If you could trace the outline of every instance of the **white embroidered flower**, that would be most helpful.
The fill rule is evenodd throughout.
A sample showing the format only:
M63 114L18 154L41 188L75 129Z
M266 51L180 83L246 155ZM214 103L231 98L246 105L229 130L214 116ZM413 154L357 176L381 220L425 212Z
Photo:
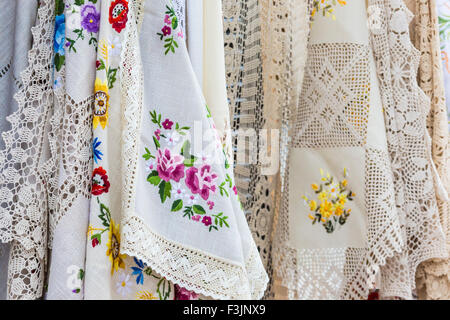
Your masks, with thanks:
M179 133L175 131L171 132L166 135L166 143L169 145L167 146L172 146L176 145L179 141L181 137Z
M66 27L71 31L82 28L81 27L81 16L79 12L72 12L67 19Z
M54 86L53 86L55 90L61 88L63 84L62 82L62 78L61 77L57 77L54 81Z
M172 185L172 189L171 191L172 197L179 198L179 199L183 199L186 195L186 190L183 188L182 187L181 183L176 183Z
M149 159L151 160L146 161L145 165L145 169L147 173L152 171L156 170L156 161L153 159Z
M108 39L108 46L109 52L111 56L116 56L120 55L121 51L121 47L120 38L118 37L110 36Z
M123 297L131 293L131 288L130 275L126 274L122 272L122 273L119 274L118 279L119 280L116 284L116 289L117 293L123 296Z
M192 194L187 197L187 205L190 206L195 205L198 201L198 197L199 196L195 195Z

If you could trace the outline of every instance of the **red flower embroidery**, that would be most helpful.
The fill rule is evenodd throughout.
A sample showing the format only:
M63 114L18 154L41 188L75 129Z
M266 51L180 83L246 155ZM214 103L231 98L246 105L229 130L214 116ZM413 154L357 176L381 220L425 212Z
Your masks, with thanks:
M116 0L111 3L109 10L109 21L113 28L119 33L125 28L127 20L128 6L128 2L125 0Z
M98 245L99 243L99 242L98 238L94 238L93 240L92 238L92 247L94 247Z
M92 186L92 194L96 196L98 196L109 191L110 186L110 182L109 182L106 170L105 170L101 167L94 169L92 176L93 181ZM99 177L101 181L97 180Z

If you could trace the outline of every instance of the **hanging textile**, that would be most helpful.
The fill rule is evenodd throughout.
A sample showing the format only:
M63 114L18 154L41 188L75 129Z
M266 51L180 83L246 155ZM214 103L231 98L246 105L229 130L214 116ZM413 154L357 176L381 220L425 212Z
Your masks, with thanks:
M419 85L430 100L430 110L427 120L427 127L432 140L432 156L438 173L444 185L448 191L447 147L448 139L447 110L445 97L443 71L441 60L441 53L439 39L439 28L436 1L410 0L406 2L409 8L415 15L412 25L412 36L415 47L420 51L421 57L418 73ZM449 259L428 261L420 265L416 274L419 299L445 299L450 297L450 282L448 276L448 271L450 267ZM441 224L447 238L447 251L450 252L449 208L446 200L437 200Z
M410 43L409 24L412 18L412 14L401 0L392 1L374 0L369 2L369 6L379 17L370 31L382 96L390 157L394 174L395 195L406 243L404 250L387 261L386 265L381 268L381 282L380 295L387 297L394 296L408 299L412 299L412 292L415 287L416 266L429 259L446 257L445 239L439 219L436 197L443 194L442 185L431 157L431 141L426 128L426 116L429 111L429 100L419 87L417 81L417 72L421 53Z
M185 43L179 28L179 19L171 1L163 1L149 5L130 1L125 8L124 0L109 1L101 16L110 17L101 19L98 58L102 67L97 68L96 97L93 125L95 138L102 143L104 156L94 167L90 222L99 243L94 247L88 246L86 266L86 296L98 294L97 285L105 285L105 292L111 292L107 287L123 274L129 272L126 257L135 257L167 279L189 290L217 299L260 298L265 290L267 278L239 204L231 166L227 163L220 140L189 61ZM107 37L119 37L122 50L114 57L105 45ZM118 68L118 78L108 76L108 70Z
M31 29L33 40L32 47L28 54L28 65L21 74L21 86L15 96L17 103L17 111L8 117L12 129L2 133L5 145L0 154L1 207L0 212L0 241L10 243L8 273L8 290L7 297L11 299L36 299L41 297L43 293L47 243L47 191L45 186L50 177L47 167L50 153L47 146L44 142L50 126L49 120L53 110L53 100L52 79L54 22L55 5L54 1L40 0L35 26Z
M270 25L274 26L275 21L268 23L264 23L268 18L269 1L245 0L223 1L225 61L227 80L227 93L230 107L232 138L235 166L236 186L245 211L248 222L264 265L272 281L272 267L271 246L273 219L278 180L278 140L277 131L272 137L270 129L277 129L277 119L278 106L274 104L266 104L263 92L269 92L263 85L263 73L265 69L263 53L264 41L276 41L281 41L281 29L277 29L279 33L277 38L271 38L272 34L262 29ZM273 297L271 281L265 295L265 299ZM267 47L273 44L268 42ZM276 7L282 9L282 5ZM284 7L285 12L289 9Z
M276 268L284 286L288 288L289 298L308 299L366 299L370 288L374 285L379 267L403 245L400 225L393 195L393 181L385 134L380 93L369 41L365 2L338 2L329 10L316 2L312 9L312 25L302 91L289 117L290 137L286 162L282 191L282 206L277 222L275 241Z
M3 45L0 50L0 95L2 98L0 104L0 133L10 130L11 126L7 119L7 117L17 110L17 104L13 96L21 88L22 84L20 74L28 66L28 52L31 47L32 41L31 28L35 23L37 11L37 1L32 1L22 0L14 1L2 0L0 3L2 10L0 13L2 21L4 22L0 28L0 38ZM9 250L10 244L4 243L0 243L0 270L8 270ZM0 273L0 299L5 299L7 291L6 287L7 279L7 272ZM0 150L4 148L4 140L0 136Z

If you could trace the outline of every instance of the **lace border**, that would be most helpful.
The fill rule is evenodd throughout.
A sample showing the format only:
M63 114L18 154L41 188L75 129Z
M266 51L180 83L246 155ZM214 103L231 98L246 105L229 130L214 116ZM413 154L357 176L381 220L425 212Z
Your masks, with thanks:
M139 217L133 216L123 224L122 229L124 237L121 243L121 252L130 256L134 256L144 261L167 279L194 292L217 299L260 299L263 295L268 282L268 278L262 265L256 246L253 244L244 266L240 266L221 258L206 254L196 249L170 241L154 233Z

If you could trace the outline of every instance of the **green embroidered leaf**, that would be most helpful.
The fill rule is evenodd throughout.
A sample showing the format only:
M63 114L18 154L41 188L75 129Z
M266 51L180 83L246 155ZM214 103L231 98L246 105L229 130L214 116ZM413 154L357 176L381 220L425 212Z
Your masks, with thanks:
M194 205L193 207L193 211L198 214L201 215L207 214L206 213L206 212L204 208L202 206L198 205Z
M80 269L78 274L78 278L81 280L83 280L85 273L83 269Z
M178 25L178 20L176 16L175 15L172 19L172 26L173 30L177 29Z
M116 80L116 76L118 69L119 68L109 68L107 72L107 78L109 90L113 88L113 85Z
M63 55L59 55L58 52L55 56L54 61L55 67L57 71L61 71L60 70L64 64L65 60L65 56Z
M159 192L161 200L162 204L163 203L167 200L166 199L171 197L171 190L172 188L170 182L167 182L165 181L163 179L159 185Z
M75 0L75 5L79 6L83 5L85 1L83 0Z
M186 206L184 210L183 209L184 214L183 217L188 216L189 219L193 216L194 212L193 214L192 207L190 206Z
M94 234L91 236L91 240L97 239L100 245L101 243L101 235L99 232L98 234Z
M99 200L97 197L97 201L100 206L100 213L98 216L102 222L103 225L108 228L110 227L110 222L111 218L110 209L107 207L102 203L101 204Z
M160 144L158 140L155 136L153 136L153 140L156 148L159 149L160 148Z
M158 186L161 181L161 179L158 175L158 172L155 170L154 170L148 175L147 180L149 182L153 185Z
M192 167L197 159L195 156L191 155L190 150L191 147L190 142L191 141L187 140L183 143L183 145L181 149L181 153L185 159L184 161L184 165L187 167Z
M148 161L149 160L152 158L155 159L155 157L151 154L150 150L146 147L145 148L146 154L143 155L143 158Z
M185 157L188 157L190 154L190 142L191 141L187 140L183 143L181 150L181 154Z
M207 118L211 118L211 113L209 108L208 105L205 105L207 110Z
M177 212L177 211L181 210L181 209L183 206L183 201L180 199L176 200L175 200L172 205L171 211L173 212Z
M55 3L55 14L56 16L61 15L64 13L64 1L62 0L56 0ZM85 0L81 0L83 1Z
M209 230L210 233L213 229L214 230L218 231L218 228L216 226L212 225L210 225Z
M194 164L197 158L194 156L190 156L190 158L189 159L185 159L184 162L185 167L192 167Z

